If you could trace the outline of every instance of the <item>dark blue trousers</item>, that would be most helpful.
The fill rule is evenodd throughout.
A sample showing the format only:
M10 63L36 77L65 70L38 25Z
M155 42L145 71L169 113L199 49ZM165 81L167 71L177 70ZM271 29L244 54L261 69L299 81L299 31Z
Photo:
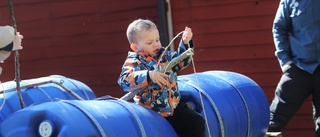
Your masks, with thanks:
M292 117L298 110L311 94L312 98L313 112L315 125L316 137L320 137L320 116L319 118L320 112L320 67L317 68L315 72L311 74L297 67L292 63L289 68L284 72L279 82L275 91L275 96L270 107L270 118L269 131L281 131L286 125Z

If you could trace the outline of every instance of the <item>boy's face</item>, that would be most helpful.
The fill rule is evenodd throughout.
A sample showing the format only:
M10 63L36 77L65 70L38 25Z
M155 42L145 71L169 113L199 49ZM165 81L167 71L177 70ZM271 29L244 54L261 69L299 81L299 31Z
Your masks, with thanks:
M146 53L151 55L152 56L156 56L158 51L160 50L161 46L160 38L159 33L157 28L150 28L152 29L144 30L143 30L137 33L136 39L137 41L136 45L139 50L143 50Z

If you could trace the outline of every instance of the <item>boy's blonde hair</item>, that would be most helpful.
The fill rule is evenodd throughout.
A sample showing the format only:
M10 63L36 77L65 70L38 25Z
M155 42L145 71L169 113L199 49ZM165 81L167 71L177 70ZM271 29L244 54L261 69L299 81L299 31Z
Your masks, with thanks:
M135 20L131 23L129 25L126 32L127 37L130 44L135 43L137 43L136 37L135 37L137 33L138 32L144 30L148 30L152 28L157 28L157 27L152 21L145 19L139 19Z

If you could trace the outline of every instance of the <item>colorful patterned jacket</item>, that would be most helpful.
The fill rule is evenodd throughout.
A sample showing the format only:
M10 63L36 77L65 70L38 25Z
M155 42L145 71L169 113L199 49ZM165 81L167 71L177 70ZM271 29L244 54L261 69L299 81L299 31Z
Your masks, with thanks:
M189 57L180 62L169 71L165 73L170 77L167 80L167 85L163 86L153 83L148 74L148 71L153 70L161 66L165 66L174 58L178 56L188 49L188 47L193 48L193 44L192 39L189 43L189 45L185 45L181 40L177 51L173 52L167 50L161 59L158 67L158 60L163 53L164 49L159 50L157 57L152 57L149 55L142 52L128 52L128 55L122 68L122 71L118 80L118 84L122 87L125 92L132 92L136 90L142 90L135 97L135 101L141 105L145 106L154 110L164 117L173 115L174 110L178 104L180 99L180 93L177 86L177 72L190 64L191 58Z

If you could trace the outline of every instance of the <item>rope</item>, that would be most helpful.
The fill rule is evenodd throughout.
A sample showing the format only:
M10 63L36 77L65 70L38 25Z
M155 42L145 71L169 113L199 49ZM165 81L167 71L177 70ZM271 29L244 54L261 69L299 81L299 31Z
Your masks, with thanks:
M84 99L70 89L64 86L63 87L64 80L62 79L61 78L60 82L51 81L54 83L58 85L64 89L66 91L76 98L76 99L80 100L84 100Z
M24 108L24 104L21 92L20 85L20 80L21 82L20 75L20 70L19 57L19 53L17 49L15 52L15 78L17 90L18 95L20 103L21 108ZM16 34L17 30L16 21L15 19L13 5L12 0L8 0L8 1L10 12L11 17L12 21L12 25L14 29L14 34Z
M248 106L244 98L244 97L239 90L240 89L237 89L235 85L232 84L232 83L225 79L220 76L215 75L215 76L220 78L221 79L225 81L233 87L237 92L241 98L245 106L248 119L248 120L247 124L248 122L247 137L251 137L252 136L251 133L251 125L250 127L251 123L250 114Z
M9 8L12 21L12 25L14 29L16 35L17 25L16 27L16 22L14 14L14 10L12 0L8 0Z
M196 89L198 92L199 90L199 93L204 95L209 101L213 108L217 116L219 125L220 126L221 136L221 137L225 137L225 135L224 124L220 113L217 106L216 105L210 96L203 90L199 87L191 83L183 81L180 82L184 82L184 83L189 85ZM210 130L208 130L208 133L209 137L211 137ZM204 120L208 121L207 119ZM208 126L207 128L209 128ZM203 108L204 110L204 107Z
M63 85L64 81L65 80L71 83L73 85L78 89L82 91L81 92L85 95L86 99L86 100L90 100L90 99L87 93L84 89L85 88L81 88L76 84L69 79L66 79L62 80L60 80L60 84L61 82ZM84 100L84 99L79 96L75 97L80 100ZM81 99L78 98L80 97Z
M3 91L3 102L0 108L0 112L4 106L4 105L6 101L5 91L4 93ZM1 87L4 91L4 87L1 81L0 80Z
M49 94L46 93L43 89L38 86L35 87L40 90L46 97L47 95L47 99L48 99L52 102L53 101L51 97L50 98Z
M129 103L123 100L119 100L123 102L124 102L125 106L124 105L117 102L115 103L117 103L125 108L132 114L133 114L133 115L135 119L138 124L142 137L147 137L146 132L142 123L139 117L135 111L132 106L128 105Z
M176 35L169 43L165 48L159 59L157 64L161 63L160 62L160 61L164 55L167 50L176 38L184 32L185 31L182 31ZM158 65L156 69L159 67Z
M33 83L26 85L21 86L20 89L28 88L33 87L40 85L42 85L50 83L56 84L66 91L67 92L73 96L77 99L80 100L84 100L83 98L78 95L70 89L66 87L63 85L64 81L62 79L60 82L52 81L54 80L49 80L47 81L40 82L36 83ZM0 94L5 92L9 92L17 90L17 88L12 88L8 89L4 89L0 90Z
M204 117L207 128L208 133L209 137L211 137L211 133L208 122L206 111L204 105L204 103L202 95L200 91L201 90L198 90L201 104L204 114ZM196 71L196 70L193 58L191 56L191 59L193 67L194 74L198 73ZM197 75L195 75L196 77L196 79L198 87L200 87L199 81Z
M158 60L157 64L158 64L155 69L156 71L158 69L160 62L160 61L166 52L167 50L176 38L177 38L182 34L183 34L184 31L182 31L178 33L169 43L165 48L163 52ZM153 70L152 75L154 75L155 71L154 72Z
M95 125L98 129L102 137L107 137L107 136L102 127L94 116L92 116L92 114L86 110L82 108L78 105L76 105L76 104L69 101L61 101L63 102L73 106L77 108L89 117L89 118Z

